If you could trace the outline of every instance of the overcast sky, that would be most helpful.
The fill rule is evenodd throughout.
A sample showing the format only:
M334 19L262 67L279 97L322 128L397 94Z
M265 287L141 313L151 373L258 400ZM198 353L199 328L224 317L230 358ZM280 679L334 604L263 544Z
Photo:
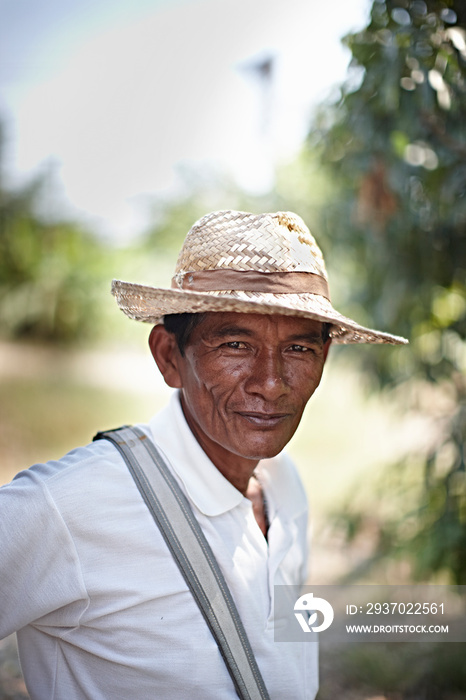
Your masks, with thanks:
M0 0L0 114L6 121L8 135L6 162L10 178L23 179L51 161L56 165L67 201L103 230L122 237L137 231L143 226L141 198L148 194L162 193L176 185L176 165L184 162L195 168L210 162L231 173L243 187L260 192L273 184L273 165L296 152L306 134L311 108L344 79L350 55L339 43L343 34L362 28L367 22L370 4L367 0L183 0ZM253 66L272 58L272 71L261 80Z

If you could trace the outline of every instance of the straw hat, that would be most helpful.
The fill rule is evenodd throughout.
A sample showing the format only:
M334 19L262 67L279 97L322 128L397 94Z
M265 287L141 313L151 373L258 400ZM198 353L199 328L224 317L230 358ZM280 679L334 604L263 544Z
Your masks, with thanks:
M409 342L403 338L366 328L336 311L330 302L326 269L322 254L309 230L300 217L290 212L256 214L228 210L209 213L196 222L188 233L178 259L171 289L159 288L115 280L112 284L112 292L123 312L131 318L153 324L160 323L165 314L215 312L228 312L274 314L304 317L332 324L330 334L335 343L375 343L402 344Z

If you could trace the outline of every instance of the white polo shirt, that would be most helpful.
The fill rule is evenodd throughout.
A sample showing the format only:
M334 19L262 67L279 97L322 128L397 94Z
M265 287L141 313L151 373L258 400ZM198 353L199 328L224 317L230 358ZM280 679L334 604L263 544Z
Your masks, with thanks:
M22 670L32 700L122 700L149 698L165 700L233 700L238 697L213 638L134 483L120 455L108 441L102 440L74 450L59 461L36 465L18 475L12 483L0 489L0 639L17 630ZM251 502L232 486L209 460L186 424L177 393L167 408L150 421L150 429L184 491L221 567L238 609L272 700L313 700L317 691L317 645L273 642L273 584L299 584L305 580L307 511L305 494L295 468L284 454L257 465L267 502L270 525L267 542L254 519Z

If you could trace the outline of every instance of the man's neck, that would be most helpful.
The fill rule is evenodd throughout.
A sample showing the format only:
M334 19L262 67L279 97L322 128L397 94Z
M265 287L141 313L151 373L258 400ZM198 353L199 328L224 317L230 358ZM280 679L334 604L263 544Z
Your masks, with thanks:
M245 496L252 502L253 511L256 521L265 537L267 536L268 524L269 526L266 506L265 499L262 487L255 475L253 474L249 482Z
M230 454L224 456L219 454L213 455L209 452L208 445L203 444L202 437L195 436L206 454L221 474L239 491L246 497L250 480L259 460L251 460L238 456Z

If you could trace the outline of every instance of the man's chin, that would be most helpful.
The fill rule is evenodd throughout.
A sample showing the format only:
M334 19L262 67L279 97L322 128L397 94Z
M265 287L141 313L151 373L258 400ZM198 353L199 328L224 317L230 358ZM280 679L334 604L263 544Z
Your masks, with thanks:
M287 443L287 442L274 443L272 446L271 444L261 446L257 445L255 446L251 446L249 450L245 449L246 445L243 444L237 452L238 455L246 459L253 461L258 461L275 457L283 450Z
M245 456L246 451L248 454L248 458L254 460L269 459L278 455L286 446L294 435L296 428L292 431L289 425L287 430L253 431L245 431L241 436L241 441L238 446L240 452Z

